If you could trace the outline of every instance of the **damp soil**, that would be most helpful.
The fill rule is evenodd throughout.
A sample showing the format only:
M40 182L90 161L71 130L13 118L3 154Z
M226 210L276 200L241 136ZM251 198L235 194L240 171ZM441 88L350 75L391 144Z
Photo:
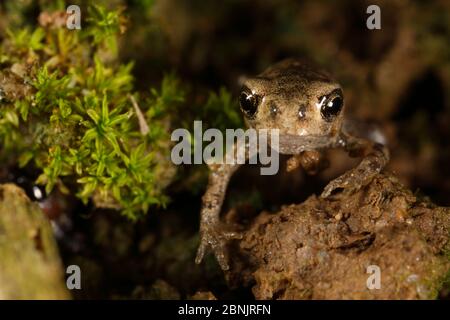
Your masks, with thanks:
M434 299L450 269L448 258L448 242L450 222L450 209L436 206L428 200L414 195L393 176L380 174L365 188L353 194L339 194L330 199L323 199L314 195L302 203L285 206L277 213L262 212L244 233L244 239L232 248L233 267L227 275L229 282L237 286L244 284L250 286L255 299ZM379 271L381 278L378 285L372 276Z

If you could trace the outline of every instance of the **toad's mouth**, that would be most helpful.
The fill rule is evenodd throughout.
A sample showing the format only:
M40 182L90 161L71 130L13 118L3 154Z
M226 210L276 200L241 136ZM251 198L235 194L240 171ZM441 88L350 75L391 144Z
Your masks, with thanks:
M279 134L277 142L277 138L272 136L268 141L269 145L280 153L283 154L297 154L304 151L322 149L328 148L332 145L335 140L334 138L328 135L321 136L313 135L308 135L302 136L286 134Z

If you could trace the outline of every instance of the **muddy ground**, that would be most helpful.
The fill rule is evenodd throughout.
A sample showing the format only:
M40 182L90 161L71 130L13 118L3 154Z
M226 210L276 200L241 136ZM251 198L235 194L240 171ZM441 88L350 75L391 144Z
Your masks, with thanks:
M244 238L234 249L234 266L228 276L233 284L250 283L256 299L429 299L435 297L450 267L448 259L448 247L450 220L450 209L436 206L429 201L415 196L391 175L378 175L372 183L359 192L349 195L337 195L332 199L323 199L314 195L302 203L285 206L277 213L262 212L245 233ZM369 278L374 272L372 268L379 268L381 279L378 287L371 287Z

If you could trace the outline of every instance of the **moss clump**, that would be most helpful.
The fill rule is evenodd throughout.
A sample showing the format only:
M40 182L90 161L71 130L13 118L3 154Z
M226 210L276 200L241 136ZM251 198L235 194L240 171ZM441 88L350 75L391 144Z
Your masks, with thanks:
M175 170L170 160L170 129L181 127L191 128L194 119L204 120L209 127L238 127L242 125L236 104L225 89L199 97L190 97L202 103L193 103L194 108L186 108L187 90L173 74L166 75L158 87L139 94L133 89L132 63L121 64L118 57L119 41L128 24L122 7L116 10L109 11L100 6L89 6L80 30L70 30L66 28L65 5L60 1L55 11L41 11L38 20L38 26L18 22L13 30L5 30L6 37L0 45L0 157L12 165L33 168L38 172L37 183L44 185L48 194L56 187L66 193L74 193L85 202L92 198L97 206L121 209L123 214L134 220L153 206L164 206L169 200L163 189L173 180Z
M163 205L168 201L162 190L170 180L167 174L170 163L165 157L169 154L166 111L184 101L184 96L176 79L172 75L163 80L160 90L152 89L147 99L141 99L133 90L132 64L120 64L117 60L117 39L125 28L125 20L119 11L106 11L103 7L93 6L81 30L69 30L59 22L64 15L62 11L40 13L41 25L33 30L25 27L17 30L8 30L7 37L1 45L1 85L0 132L1 156L10 160L15 158L19 165L36 167L40 174L36 182L44 185L49 193L56 186L65 192L73 192L85 202L92 197L102 206L121 208L123 213L133 219L153 205ZM141 112L150 129L144 132L140 128L137 114ZM133 107L133 100L138 102Z

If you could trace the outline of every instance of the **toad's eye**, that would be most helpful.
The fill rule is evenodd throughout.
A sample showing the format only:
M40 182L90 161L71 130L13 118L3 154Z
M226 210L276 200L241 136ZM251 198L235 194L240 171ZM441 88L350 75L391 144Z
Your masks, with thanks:
M331 94L325 101L322 105L321 108L321 114L324 119L329 122L333 121L341 111L343 106L343 99L341 94L337 95L335 94Z
M239 97L239 101L241 109L247 117L252 118L256 113L258 105L260 100L258 95L252 93L248 88L244 88Z

